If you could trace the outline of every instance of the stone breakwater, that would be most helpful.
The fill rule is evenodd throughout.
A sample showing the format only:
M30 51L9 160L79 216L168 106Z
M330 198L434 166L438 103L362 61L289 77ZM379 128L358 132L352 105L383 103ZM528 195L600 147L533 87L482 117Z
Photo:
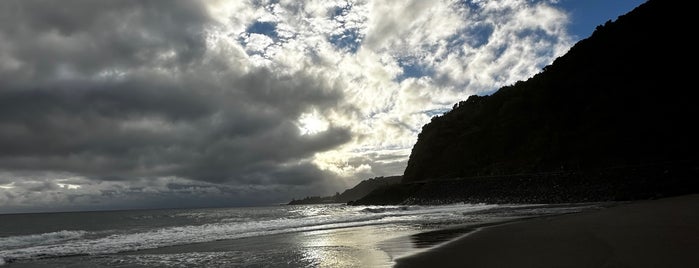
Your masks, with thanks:
M523 174L466 178L457 178L446 180L425 181L395 185L378 189L361 199L350 203L350 205L383 205L406 204L429 205L456 203L565 203L636 200L695 193L699 193L699 165L683 163L681 164L665 164L629 167L619 167L603 169L579 171L562 171L532 174Z

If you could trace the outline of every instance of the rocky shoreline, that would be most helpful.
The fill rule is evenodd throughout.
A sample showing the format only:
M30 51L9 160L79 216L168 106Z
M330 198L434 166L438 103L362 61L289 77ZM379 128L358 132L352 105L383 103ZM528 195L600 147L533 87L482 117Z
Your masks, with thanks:
M619 167L604 169L548 172L544 173L464 178L405 183L378 189L361 199L347 203L351 205L433 205L453 203L563 203L617 201L651 199L695 193L699 192L699 166L693 163L680 163Z

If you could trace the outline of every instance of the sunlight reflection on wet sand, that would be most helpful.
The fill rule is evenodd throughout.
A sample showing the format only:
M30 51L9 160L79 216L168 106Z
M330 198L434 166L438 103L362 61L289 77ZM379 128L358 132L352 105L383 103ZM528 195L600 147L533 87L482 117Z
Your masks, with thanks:
M398 229L394 226L365 226L367 227L313 231L299 234L298 239L304 251L304 258L310 263L318 267L390 267L394 264L393 259L408 254L415 249L411 244L409 236L418 232L413 229ZM390 231L385 229L390 227Z

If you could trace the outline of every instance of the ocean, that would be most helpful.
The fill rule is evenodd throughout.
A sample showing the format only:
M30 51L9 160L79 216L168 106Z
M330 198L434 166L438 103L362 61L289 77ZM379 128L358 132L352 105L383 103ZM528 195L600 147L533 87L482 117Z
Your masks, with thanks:
M339 204L220 208L48 213L18 214L0 215L0 264L4 267L392 267L395 259L425 250L470 232L483 225L532 217L578 212L603 207L598 203L549 205L543 204L521 205L460 204L432 206L350 206Z

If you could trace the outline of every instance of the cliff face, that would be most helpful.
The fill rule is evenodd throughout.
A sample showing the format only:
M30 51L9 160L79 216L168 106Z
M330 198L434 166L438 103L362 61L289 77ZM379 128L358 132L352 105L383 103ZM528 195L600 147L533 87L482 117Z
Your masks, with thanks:
M540 73L526 81L507 86L488 96L472 96L456 105L454 109L424 126L412 151L402 182L412 182L450 178L594 169L624 166L640 166L659 163L695 161L699 158L699 132L695 126L699 114L698 93L690 81L693 62L687 62L697 58L689 30L690 9L675 1L650 0L615 21L599 26L590 37L579 42L565 55L557 59Z

